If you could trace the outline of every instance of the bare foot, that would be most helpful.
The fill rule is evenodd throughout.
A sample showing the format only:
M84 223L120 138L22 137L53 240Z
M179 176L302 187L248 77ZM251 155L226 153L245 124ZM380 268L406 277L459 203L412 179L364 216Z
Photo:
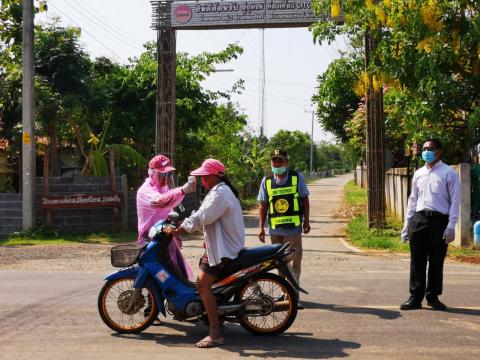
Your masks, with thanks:
M223 337L214 338L210 336L207 336L195 344L196 347L201 348L210 348L222 345L223 343L224 345L224 341Z

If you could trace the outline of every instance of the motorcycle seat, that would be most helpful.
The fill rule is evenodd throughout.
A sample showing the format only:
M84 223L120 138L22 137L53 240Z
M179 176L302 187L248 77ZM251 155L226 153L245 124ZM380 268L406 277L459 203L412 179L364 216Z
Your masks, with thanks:
M258 263L261 259L265 259L277 253L281 248L286 246L281 244L272 244L249 248L245 248L240 251L238 257L229 262L226 268L221 275L222 278L234 273L239 270L248 266Z

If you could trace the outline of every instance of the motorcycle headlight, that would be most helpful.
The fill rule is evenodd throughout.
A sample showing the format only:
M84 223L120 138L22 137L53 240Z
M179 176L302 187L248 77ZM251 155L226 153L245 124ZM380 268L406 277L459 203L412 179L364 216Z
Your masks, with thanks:
M148 233L148 237L151 239L153 239L158 233L162 231L163 227L164 223L165 225L165 220L160 220L151 227Z
M152 226L149 231L148 233L148 237L151 239L153 239L155 236L157 232L157 230L155 226Z

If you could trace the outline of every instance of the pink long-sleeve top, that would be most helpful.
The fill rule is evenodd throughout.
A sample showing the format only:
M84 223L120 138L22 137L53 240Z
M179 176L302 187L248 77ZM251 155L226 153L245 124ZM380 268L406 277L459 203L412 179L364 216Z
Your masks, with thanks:
M137 241L139 244L143 242L145 237L152 226L158 221L162 219L166 219L173 208L181 203L185 196L181 187L171 189L167 186L161 187L155 184L152 178L147 178L137 192L136 202L137 206L138 228L138 236Z

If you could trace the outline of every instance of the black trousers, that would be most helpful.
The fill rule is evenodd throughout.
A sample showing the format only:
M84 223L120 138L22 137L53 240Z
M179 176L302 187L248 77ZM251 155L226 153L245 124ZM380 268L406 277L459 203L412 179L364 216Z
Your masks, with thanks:
M442 294L443 282L443 266L448 246L443 238L443 234L448 222L448 215L443 215L439 213L427 216L422 212L417 212L410 221L409 235L410 243L411 262L410 269L410 294L415 300L420 301L425 297L429 300L435 299ZM426 278L426 270L428 260L428 282Z

